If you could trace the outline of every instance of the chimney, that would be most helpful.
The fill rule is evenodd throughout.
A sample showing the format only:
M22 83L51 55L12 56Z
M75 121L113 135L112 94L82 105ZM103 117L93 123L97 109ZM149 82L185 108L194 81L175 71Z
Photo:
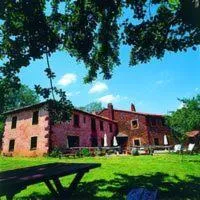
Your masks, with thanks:
M108 118L112 120L114 120L114 112L112 103L110 103L107 105L108 111Z
M132 103L131 104L131 111L134 112L136 111L135 105Z

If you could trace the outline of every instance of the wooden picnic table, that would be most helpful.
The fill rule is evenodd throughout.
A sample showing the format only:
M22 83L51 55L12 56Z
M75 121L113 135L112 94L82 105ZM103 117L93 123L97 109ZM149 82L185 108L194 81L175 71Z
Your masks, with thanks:
M0 196L6 196L7 200L13 199L14 195L18 193L25 188L30 185L42 182L44 182L52 194L56 199L68 199L71 195L73 190L75 190L77 186L84 174L90 170L101 166L101 164L93 163L92 164L88 163L52 163L30 167L6 171L0 173ZM68 188L64 188L61 183L59 178L73 174L77 174L73 180ZM49 181L52 180L55 186L55 188L51 182Z

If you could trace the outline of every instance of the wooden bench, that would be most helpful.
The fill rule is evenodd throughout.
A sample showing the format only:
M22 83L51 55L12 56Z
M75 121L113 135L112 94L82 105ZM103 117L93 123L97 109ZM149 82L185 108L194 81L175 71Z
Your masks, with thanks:
M18 169L6 171L0 173L0 196L6 196L7 200L13 199L14 195L18 193L22 190L26 189L27 186L39 183L44 182L51 193L56 199L68 199L74 191L84 174L90 170L101 166L101 164L94 163L90 164L84 163L68 163L70 164L62 163L52 163L50 164L46 164L37 166ZM73 180L70 185L67 189L63 187L59 179L60 178L72 174L77 174ZM51 179L53 181L54 185L50 182Z
M156 200L157 198L157 190L153 191L148 190L144 188L135 188L137 189L132 189L128 194L126 200Z

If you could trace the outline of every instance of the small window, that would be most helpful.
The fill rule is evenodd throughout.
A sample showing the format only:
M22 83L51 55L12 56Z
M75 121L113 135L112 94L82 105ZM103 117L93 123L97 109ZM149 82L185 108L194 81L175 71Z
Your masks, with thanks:
M39 111L35 111L34 113L33 111L32 124L33 125L38 124Z
M86 118L87 117L83 116L83 121L84 125L86 122Z
M74 147L79 147L79 136L67 136L68 140L68 144L69 148Z
M79 115L75 114L74 117L74 127L79 127Z
M138 120L136 119L137 120L132 120L131 123L132 129L137 129L138 127Z
M13 116L15 117L12 117L12 122L11 129L15 129L17 124L17 116Z
M159 145L159 139L158 138L154 138L154 145Z
M156 119L154 118L151 119L151 124L152 126L156 126Z
M11 141L10 139L9 146L9 152L10 152L14 151L15 141L13 138Z
M110 132L113 132L113 128L111 123L110 122L109 127Z
M134 142L135 147L136 146L140 146L140 140L139 139L135 139Z
M104 131L104 128L103 121L100 121L100 130L103 131Z
M35 150L37 147L37 137L35 136L33 137L31 137L31 145L30 149L33 150Z

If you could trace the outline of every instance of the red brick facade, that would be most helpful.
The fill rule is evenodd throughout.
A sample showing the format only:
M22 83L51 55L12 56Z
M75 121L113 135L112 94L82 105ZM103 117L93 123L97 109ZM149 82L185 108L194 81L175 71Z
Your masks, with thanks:
M49 116L45 103L35 105L13 111L7 113L7 119L6 119L4 135L3 140L3 147L2 154L7 155L34 156L41 156L46 154L50 151L55 147L64 149L68 146L72 147L73 146L91 147L92 146L102 146L104 134L106 134L107 138L108 146L112 146L112 142L113 138L117 133L117 123L114 121L101 116L99 116L85 112L75 109L72 118L70 122L57 124L55 125L50 125ZM34 112L39 117L34 120ZM76 124L75 121L75 117L76 115Z
M130 111L120 110L113 109L113 108L112 104L108 104L108 108L100 112L99 115L106 117L107 117L118 122L118 129L119 133L118 136L118 140L121 145L125 147L130 146L137 146L139 143L139 146L148 145L164 145L164 135L167 135L168 141L169 144L173 144L173 139L170 133L170 129L164 124L164 117L161 115L157 115L145 113L136 112L135 107L132 103L131 105L131 109Z
M74 125L74 117L72 117L71 121L68 123L63 123L55 125L54 124L51 128L52 131L51 136L52 147L56 147L56 146L64 148L66 147L66 138L70 136L75 136L79 137L79 142L78 146L84 147L99 146L103 146L103 138L106 133L107 137L108 146L112 146L112 142L114 135L117 135L117 123L112 120L107 119L102 117L75 109L74 111L74 115L78 115L79 117L79 125L77 126ZM96 127L92 131L92 120L94 120L93 123L94 121ZM100 129L100 122L103 123L103 129ZM112 130L110 130L110 126L112 126ZM92 145L92 141L93 139L93 143Z

